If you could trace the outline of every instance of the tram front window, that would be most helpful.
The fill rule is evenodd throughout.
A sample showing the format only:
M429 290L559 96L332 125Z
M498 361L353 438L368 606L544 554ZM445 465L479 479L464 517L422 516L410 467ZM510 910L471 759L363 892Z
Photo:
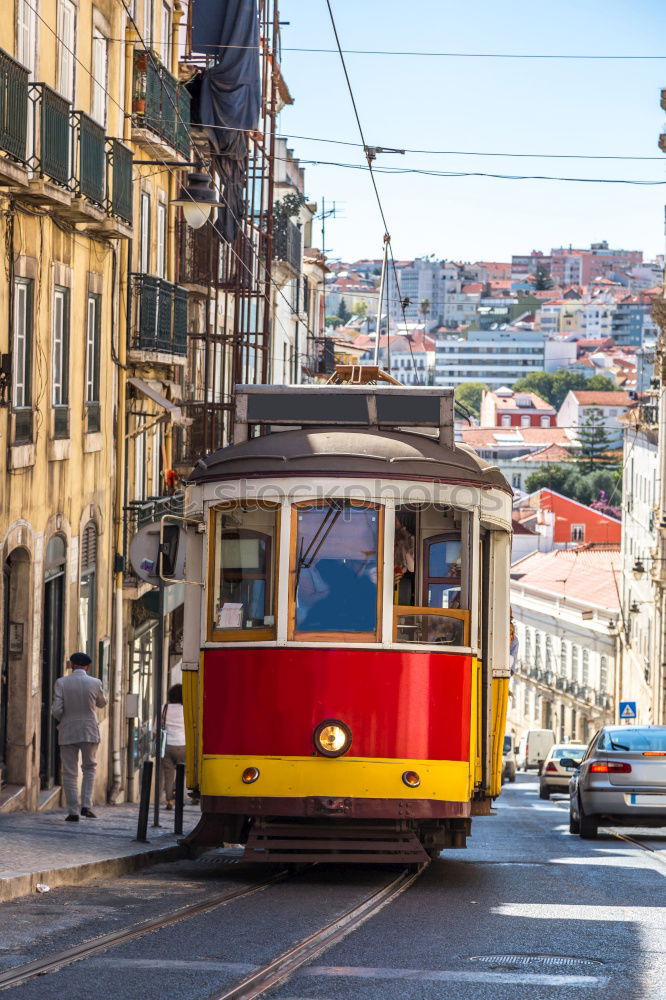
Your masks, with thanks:
M274 565L277 515L276 508L254 505L250 507L236 507L217 512L215 540L215 561L214 574L215 584L212 632L229 634L228 638L256 638L259 631L273 633L275 625L273 601L274 587Z
M378 626L378 546L380 512L377 507L330 501L322 505L296 507L295 591L294 596L293 631L299 637L308 634L322 634L322 638L351 633L350 639L375 640Z

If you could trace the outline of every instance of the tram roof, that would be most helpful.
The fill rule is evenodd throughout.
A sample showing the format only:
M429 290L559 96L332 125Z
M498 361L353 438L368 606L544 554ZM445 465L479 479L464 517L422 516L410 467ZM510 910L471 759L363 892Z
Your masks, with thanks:
M510 488L499 470L482 459L468 446L441 444L438 438L411 430L359 427L339 428L328 426L309 426L271 433L220 449L200 459L187 480L194 484L224 479L253 478L275 479L287 476L302 475L362 478L373 476L383 478L454 481L485 488L494 487L510 493Z

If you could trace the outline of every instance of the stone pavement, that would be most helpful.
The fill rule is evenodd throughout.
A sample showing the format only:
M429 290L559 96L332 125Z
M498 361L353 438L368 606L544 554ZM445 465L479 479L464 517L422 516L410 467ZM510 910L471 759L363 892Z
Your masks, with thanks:
M160 811L160 828L152 827L152 805L147 834L149 843L139 843L135 841L139 804L124 804L117 806L94 806L97 819L80 819L79 824L64 822L66 810L33 813L23 812L0 814L0 903L36 891L36 886L41 883L53 888L59 885L79 884L98 877L111 877L158 862L182 857L184 853L173 830L173 812ZM198 822L200 811L198 806L186 805L184 811L183 830L186 835Z

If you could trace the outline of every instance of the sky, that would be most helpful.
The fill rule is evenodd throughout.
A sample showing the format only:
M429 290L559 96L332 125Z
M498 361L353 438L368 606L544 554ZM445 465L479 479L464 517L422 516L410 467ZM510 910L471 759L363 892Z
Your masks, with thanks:
M533 174L602 179L666 180L666 157L656 145L666 117L660 106L660 89L666 86L666 4L660 0L561 0L555 5L534 2L485 0L330 0L343 48L451 52L661 56L653 60L608 61L604 60L449 58L426 56L346 55L348 69L367 144L421 150L479 152L485 155L386 154L377 158L376 166L512 174ZM666 187L466 177L383 176L377 178L396 260L429 254L456 260L509 260L511 254L572 244L581 247L606 239L611 246L643 250L649 258L663 252ZM338 53L295 52L289 48L335 48L326 0L280 0L282 71L295 103L280 114L281 135L360 141ZM326 241L329 258L381 257L383 227L367 171L306 163L306 196L320 204L337 205L338 217L326 222ZM360 148L293 138L289 144L300 159L360 165L366 162ZM503 158L496 153L655 157L653 161ZM312 240L321 245L320 232Z

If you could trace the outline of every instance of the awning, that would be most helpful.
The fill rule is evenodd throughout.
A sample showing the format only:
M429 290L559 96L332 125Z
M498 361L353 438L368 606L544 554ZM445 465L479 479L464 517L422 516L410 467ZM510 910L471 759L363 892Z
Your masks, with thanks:
M193 422L191 418L184 415L180 407L175 404L156 388L154 383L134 377L128 377L127 382L158 405L167 411L172 423L184 426L190 426Z

